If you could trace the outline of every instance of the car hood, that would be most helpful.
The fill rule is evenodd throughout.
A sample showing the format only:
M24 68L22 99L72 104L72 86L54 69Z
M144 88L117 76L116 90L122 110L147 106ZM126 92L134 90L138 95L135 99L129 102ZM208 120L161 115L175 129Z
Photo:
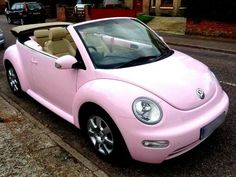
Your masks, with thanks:
M132 67L119 69L105 70L98 70L97 73L98 78L103 78L117 80L125 82L142 88L154 94L168 103L174 107L181 110L190 110L200 106L207 102L210 98L211 99L216 91L216 81L207 66L196 60L182 53L175 51L173 55L167 58L160 61L148 64ZM198 88L204 91L205 95L203 99L200 99L197 93Z

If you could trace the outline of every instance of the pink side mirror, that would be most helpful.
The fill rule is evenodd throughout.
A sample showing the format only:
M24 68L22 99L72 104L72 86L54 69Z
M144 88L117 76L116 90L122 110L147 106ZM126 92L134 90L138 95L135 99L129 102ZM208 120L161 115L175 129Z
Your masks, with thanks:
M61 69L72 69L72 67L76 62L77 64L77 62L76 58L70 55L66 55L61 57L60 57L56 60L55 65L56 68Z

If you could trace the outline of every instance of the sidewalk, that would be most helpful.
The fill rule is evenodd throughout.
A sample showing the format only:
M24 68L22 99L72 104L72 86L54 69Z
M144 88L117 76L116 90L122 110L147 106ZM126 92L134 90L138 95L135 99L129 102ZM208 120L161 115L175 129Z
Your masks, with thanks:
M236 39L219 38L207 37L202 36L186 35L179 35L164 33L158 33L159 35L163 37L165 42L170 45L173 45L187 47L202 49L215 51L217 52L221 52L233 54L236 54Z
M69 176L73 177L75 176L88 177L93 176L104 177L109 176L97 167L97 166L87 159L81 154L64 142L57 136L27 113L14 103L8 100L9 99L0 93L0 177L11 176Z

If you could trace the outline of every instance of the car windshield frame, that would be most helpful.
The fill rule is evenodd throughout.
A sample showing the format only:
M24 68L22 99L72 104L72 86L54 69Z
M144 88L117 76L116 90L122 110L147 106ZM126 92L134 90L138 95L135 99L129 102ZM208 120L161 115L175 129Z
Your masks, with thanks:
M129 67L141 65L150 63L158 61L164 59L168 57L174 53L156 34L141 22L139 20L130 18L120 18L118 19L108 19L94 22L90 23L81 24L74 26L75 30L80 37L91 59L93 64L96 69L113 69Z

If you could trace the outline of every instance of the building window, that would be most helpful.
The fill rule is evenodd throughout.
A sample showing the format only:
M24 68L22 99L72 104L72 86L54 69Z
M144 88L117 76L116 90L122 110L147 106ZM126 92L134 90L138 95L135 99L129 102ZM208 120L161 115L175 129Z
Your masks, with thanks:
M189 0L181 0L181 7L187 7L187 1Z
M152 0L151 2L151 6L154 7L156 6L156 0Z
M173 0L162 0L161 3L161 7L173 7Z

